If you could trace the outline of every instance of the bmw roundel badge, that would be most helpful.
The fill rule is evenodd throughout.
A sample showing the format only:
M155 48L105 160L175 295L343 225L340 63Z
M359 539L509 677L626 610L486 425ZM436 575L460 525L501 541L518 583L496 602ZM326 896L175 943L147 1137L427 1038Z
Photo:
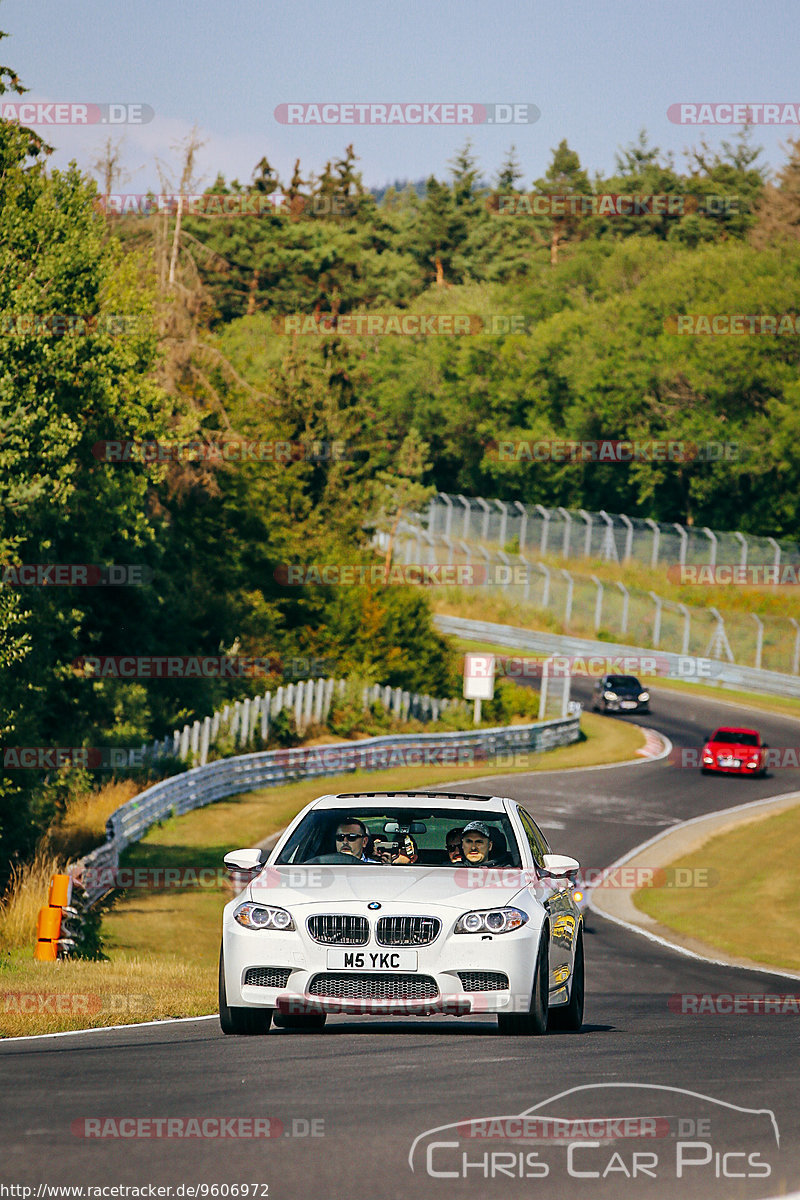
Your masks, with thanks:
M374 902L370 902L367 906L369 910L377 910L381 908L381 904L375 901Z

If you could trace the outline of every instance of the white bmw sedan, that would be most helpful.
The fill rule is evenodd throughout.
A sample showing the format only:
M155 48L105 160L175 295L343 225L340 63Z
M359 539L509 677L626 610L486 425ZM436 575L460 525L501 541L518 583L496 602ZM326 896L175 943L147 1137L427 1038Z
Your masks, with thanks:
M531 815L512 798L430 792L392 792L325 795L308 804L286 829L264 863L259 849L236 850L224 857L232 872L251 872L250 883L224 909L219 978L219 1007L222 1030L229 1034L266 1034L273 1022L282 1028L320 1029L328 1014L447 1015L496 1014L501 1033L542 1035L549 1027L579 1031L583 1016L584 981L583 918L573 894L577 860L553 854Z

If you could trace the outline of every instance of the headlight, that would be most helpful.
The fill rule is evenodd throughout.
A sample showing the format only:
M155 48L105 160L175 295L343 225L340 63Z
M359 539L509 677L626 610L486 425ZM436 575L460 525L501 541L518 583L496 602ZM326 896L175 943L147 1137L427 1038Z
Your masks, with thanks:
M234 911L234 919L245 928L259 930L294 930L295 926L290 913L283 909L250 902L245 902Z
M605 699L617 699L617 694L612 691L606 690L603 694Z
M639 701L648 701L650 697L648 691L644 691L639 694Z
M464 914L457 920L454 930L455 934L486 932L497 934L504 933L519 928L527 922L528 918L526 914L515 908L507 907L494 909L474 911Z

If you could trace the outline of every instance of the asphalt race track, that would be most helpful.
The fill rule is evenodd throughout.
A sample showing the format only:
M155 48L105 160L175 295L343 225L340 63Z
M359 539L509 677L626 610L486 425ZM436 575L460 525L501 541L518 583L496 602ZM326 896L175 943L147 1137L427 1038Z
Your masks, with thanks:
M587 1001L583 1034L521 1039L498 1036L493 1018L368 1019L331 1017L323 1034L300 1034L276 1029L263 1038L224 1037L213 1019L0 1044L3 1104L0 1120L0 1180L79 1185L171 1185L175 1197L178 1185L250 1184L250 1195L274 1200L499 1197L773 1197L800 1189L799 1016L759 1012L682 1014L669 999L680 993L800 994L800 980L707 964L660 946L588 912L587 917ZM672 823L747 801L800 789L800 770L779 770L762 780L702 776L665 760L636 766L502 778L469 788L515 795L538 817L554 850L578 856L584 866L602 868ZM798 745L798 723L655 689L652 714L627 719L661 730L678 747L697 747L717 724L754 724L774 747ZM83 1138L71 1132L71 1121L89 1118L277 1118L275 1138ZM504 1126L505 1135L455 1140L453 1129L421 1137L437 1127L480 1118L516 1115L544 1102L539 1112L558 1117L605 1117L607 1136L535 1141ZM624 1116L657 1117L657 1136L620 1139L612 1120ZM703 891L697 890L698 936L702 936ZM576 684L574 695L588 704L589 685ZM417 1138L412 1171L408 1156Z

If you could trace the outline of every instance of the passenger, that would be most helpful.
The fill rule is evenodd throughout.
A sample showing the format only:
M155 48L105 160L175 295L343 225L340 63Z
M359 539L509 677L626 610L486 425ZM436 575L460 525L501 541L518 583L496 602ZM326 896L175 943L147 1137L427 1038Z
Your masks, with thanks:
M366 827L360 819L347 818L339 822L335 836L335 848L338 853L350 855L365 862L376 863L377 859L367 857L366 850L368 837Z
M464 831L463 827L457 827L447 832L446 839L446 852L451 863L456 865L464 862L462 851L461 842L462 835Z
M489 828L486 824L480 821L474 821L467 824L463 829L461 845L464 858L468 866L492 866L490 856L493 845Z

